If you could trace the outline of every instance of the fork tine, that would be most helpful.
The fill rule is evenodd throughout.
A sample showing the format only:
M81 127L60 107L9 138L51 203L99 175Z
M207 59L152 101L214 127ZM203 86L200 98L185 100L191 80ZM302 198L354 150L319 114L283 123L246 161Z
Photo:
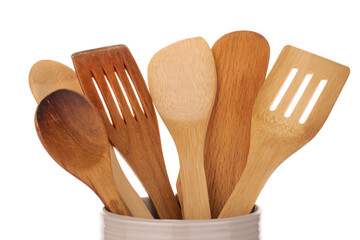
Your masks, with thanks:
M127 103L123 92L115 75L115 69L108 67L109 68L104 68L104 70L110 85L113 90L114 93L122 113L125 120L132 118L132 115L130 111L129 107Z
M104 97L103 94L99 95L98 91L96 88L95 84L101 89L95 78L92 64L87 64L82 55L75 54L71 57L75 60L76 64L74 65L77 70L76 73L80 84L82 89L87 96L91 100L98 110L104 122L106 127L112 127L112 123L113 123L116 116L109 111L109 114L105 108L109 110L108 106L104 106L100 96ZM110 116L111 120L108 120ZM110 115L108 118L108 114Z
M127 71L129 75L139 97L139 99L146 114L154 114L155 116L155 111L154 107L152 103L153 102L147 86L145 81L137 64L133 56L130 51L127 47L124 47L123 52L124 50L124 57L125 55L124 62L125 68Z
M95 68L95 71L91 71L96 82L100 90L102 96L105 102L108 109L109 109L109 113L112 119L113 119L113 123L114 125L118 123L124 122L116 105L110 91L109 90L104 74L105 74L101 68L101 71ZM100 97L96 98L99 99L99 98Z
M97 99L96 101L92 101L92 102L98 110L104 122L106 122L110 123L109 119L108 118L107 113L104 106L103 105L99 95L92 80L93 76L92 76L90 71L87 70L82 72L82 76L84 76L83 81L81 85L83 90L86 94L89 99ZM104 124L106 127L112 124ZM86 69L84 68L82 67L82 69Z
M134 114L137 118L140 117L143 113L140 106L138 101L136 97L132 87L130 83L131 80L127 78L125 67L118 64L115 65L115 70L123 86L130 103L132 108L134 112Z

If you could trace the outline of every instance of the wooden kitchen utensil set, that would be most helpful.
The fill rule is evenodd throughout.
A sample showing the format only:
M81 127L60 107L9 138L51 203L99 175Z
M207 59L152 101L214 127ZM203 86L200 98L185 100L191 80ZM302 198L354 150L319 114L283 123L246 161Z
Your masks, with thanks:
M314 137L325 122L350 73L350 68L291 46L285 46L267 77L266 76L270 53L269 44L263 36L251 31L239 31L224 35L210 48L206 41L200 37L183 40L163 48L153 56L148 67L148 89L140 71L129 49L124 45L120 45L79 52L72 55L76 73L65 65L49 60L37 62L30 71L29 82L32 93L39 104L35 116L36 129L43 146L59 165L83 182L95 192L109 211L118 214L143 218L154 218L124 175L114 152L115 147L132 169L143 185L160 219L202 219L234 217L250 213L266 181L280 164ZM154 105L173 138L179 154L180 172L177 185L179 204L171 187L162 153L159 129Z

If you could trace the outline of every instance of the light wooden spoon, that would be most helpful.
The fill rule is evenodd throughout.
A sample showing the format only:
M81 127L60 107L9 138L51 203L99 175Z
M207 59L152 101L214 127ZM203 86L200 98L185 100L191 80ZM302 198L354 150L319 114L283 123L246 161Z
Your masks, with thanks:
M118 194L112 174L108 140L103 122L96 109L91 103L78 93L68 90L57 90L46 97L41 101L36 111L35 122L37 132L40 140L47 151L57 163L74 176L84 183L96 193L102 201L107 209L111 212L123 215L131 215Z
M55 61L49 60L42 60L35 63L32 67L29 74L29 83L31 91L35 99L38 103L49 94L57 90L62 89L67 89L72 90L78 93L83 93L77 79L75 72L70 68L65 65Z
M38 104L46 96L53 92L62 88L82 93L82 91L75 72L70 68L63 64L52 60L41 60L34 64L31 69L29 76L29 84L33 95ZM144 218L153 218L149 211L140 197L130 184L120 166L115 153L113 147L109 145L112 169L114 178L118 192L121 196L125 204L129 210L132 216Z
M208 187L210 204L213 218L217 217L231 194L245 167L250 143L250 134L251 118L253 106L257 94L265 79L269 60L270 48L268 43L264 37L257 33L246 31L237 31L225 35L218 39L212 48L216 65L218 81L216 98L207 129L205 145L205 169Z
M149 64L148 69L148 78L149 88L155 105L164 122L172 135L178 150L180 162L180 173L182 186L183 206L184 219L207 219L211 218L203 161L205 135L206 129L216 92L216 72L214 60L211 50L206 42L203 38L198 37L177 42L161 50L154 55Z
M286 46L281 53L267 78L256 99L252 116L250 151L245 169L233 192L218 218L232 217L250 213L261 190L272 173L282 162L312 139L322 127L335 103L350 73L350 68L291 46Z

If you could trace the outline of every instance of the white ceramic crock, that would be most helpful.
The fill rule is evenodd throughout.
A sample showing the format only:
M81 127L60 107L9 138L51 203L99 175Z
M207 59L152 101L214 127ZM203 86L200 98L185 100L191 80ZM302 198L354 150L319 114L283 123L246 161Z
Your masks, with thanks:
M103 212L104 240L206 240L260 240L260 230L259 226L261 213L260 207L255 207L254 212L248 215L232 218L205 220L165 220L153 219L155 220L137 218L119 215L108 212L105 208Z

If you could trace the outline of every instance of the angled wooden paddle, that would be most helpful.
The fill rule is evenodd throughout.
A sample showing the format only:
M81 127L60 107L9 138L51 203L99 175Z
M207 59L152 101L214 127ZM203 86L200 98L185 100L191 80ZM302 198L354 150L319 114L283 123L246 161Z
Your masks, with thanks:
M281 53L267 78L256 99L252 116L250 151L245 169L239 181L221 213L218 218L232 217L250 213L261 190L270 176L282 162L312 139L322 127L329 115L351 71L348 67L291 46L286 46Z
M159 113L170 132L175 142L179 154L180 166L180 172L182 187L182 206L185 219L207 219L211 218L205 174L204 169L204 145L206 129L216 92L216 72L214 60L211 50L206 41L202 38L198 37L184 40L177 42L166 47L157 52L152 58L148 67L148 76L149 88L156 107Z

